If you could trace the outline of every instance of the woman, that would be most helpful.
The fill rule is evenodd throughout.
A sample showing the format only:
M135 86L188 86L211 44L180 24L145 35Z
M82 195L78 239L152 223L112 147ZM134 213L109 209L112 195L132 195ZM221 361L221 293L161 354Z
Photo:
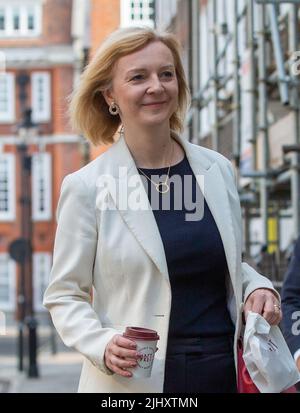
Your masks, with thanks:
M146 27L117 30L107 38L83 73L81 80L71 99L70 111L73 124L94 144L113 144L106 152L84 167L64 178L57 210L58 224L50 283L45 293L44 304L50 311L56 329L67 346L72 346L85 356L78 392L236 392L236 343L241 330L243 309L246 317L249 310L262 314L270 324L278 324L281 318L279 298L270 281L241 261L241 216L233 169L230 162L218 153L190 143L180 136L189 96L177 41L172 34L158 33ZM151 377L146 379L133 379L129 370L135 366L138 357L134 341L121 336L128 325L155 329L160 337ZM138 197L134 191L129 194L133 182L139 186ZM173 203L169 208L160 207L166 198ZM182 198L186 203L179 209L175 207ZM121 128L120 138L114 141L114 134ZM187 203L197 209L190 213ZM173 177L177 179L176 184L170 185Z

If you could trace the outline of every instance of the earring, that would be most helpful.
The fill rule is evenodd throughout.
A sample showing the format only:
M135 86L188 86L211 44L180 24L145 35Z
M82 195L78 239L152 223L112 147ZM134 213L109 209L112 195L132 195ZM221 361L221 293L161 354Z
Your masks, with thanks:
M112 102L109 107L109 110L110 114L114 115L118 115L119 113L119 109L118 105L114 102Z

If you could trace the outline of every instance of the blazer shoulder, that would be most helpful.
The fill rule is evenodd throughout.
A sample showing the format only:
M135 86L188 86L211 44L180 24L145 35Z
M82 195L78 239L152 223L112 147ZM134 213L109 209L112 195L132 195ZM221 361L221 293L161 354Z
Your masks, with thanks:
M64 180L71 182L72 181L76 182L81 181L83 185L90 189L95 187L97 180L101 174L106 173L107 165L107 161L109 158L109 153L110 147L106 151L93 160L79 169L66 175Z
M231 176L235 178L235 174L233 166L230 160L220 153L214 150L207 148L204 147L200 145L193 144L191 143L192 146L195 153L198 153L206 158L211 164L216 163L217 163L223 173L227 174L229 172Z
M227 165L231 165L231 164L230 160L220 153L216 151L202 146L195 145L193 146L198 146L198 147L206 157L213 162L215 162Z

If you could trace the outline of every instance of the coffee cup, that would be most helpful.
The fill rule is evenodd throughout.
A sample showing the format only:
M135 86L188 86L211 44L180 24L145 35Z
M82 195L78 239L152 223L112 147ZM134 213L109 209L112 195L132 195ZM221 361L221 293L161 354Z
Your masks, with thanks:
M142 355L137 361L137 366L133 368L129 368L128 370L131 371L133 378L147 378L151 376L152 368L157 346L157 341L160 339L156 331L150 329L138 327L127 327L123 335L125 337L135 342L137 346L136 350Z

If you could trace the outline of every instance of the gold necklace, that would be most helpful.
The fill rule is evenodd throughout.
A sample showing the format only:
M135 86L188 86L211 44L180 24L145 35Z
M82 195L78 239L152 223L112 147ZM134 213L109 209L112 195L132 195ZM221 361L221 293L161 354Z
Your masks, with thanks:
M172 152L170 164L168 168L168 171L167 176L165 182L161 182L157 183L151 180L141 169L137 167L138 170L154 185L156 189L159 193L166 193L168 192L170 188L168 184L167 185L167 181L169 178L169 173L172 161L174 148L174 141L172 147Z

